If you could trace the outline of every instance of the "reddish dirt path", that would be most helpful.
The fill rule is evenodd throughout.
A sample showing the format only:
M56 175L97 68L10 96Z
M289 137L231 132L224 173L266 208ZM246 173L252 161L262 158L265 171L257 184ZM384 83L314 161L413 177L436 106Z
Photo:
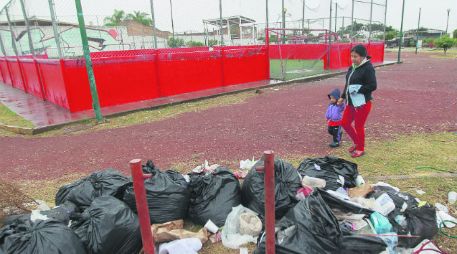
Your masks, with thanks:
M265 149L272 148L279 154L315 154L324 155L330 151L327 147L329 137L326 132L324 114L327 103L326 94L335 87L342 87L344 80L343 76L311 83L282 87L277 91L271 90L250 99L242 104L219 107L196 113L186 113L175 118L152 123L123 128L71 136L65 136L46 138L0 138L0 158L1 178L8 180L56 178L66 173L89 172L99 169L110 167L126 170L128 161L133 158L153 159L158 165L164 168L171 163L190 160L198 155L199 160L207 159L216 162L222 160L234 161L258 155ZM457 59L438 59L423 55L405 54L404 64L385 67L377 70L379 89L375 94L374 108L369 120L367 130L368 140L376 138L388 138L395 134L417 131L430 132L448 130L457 130Z

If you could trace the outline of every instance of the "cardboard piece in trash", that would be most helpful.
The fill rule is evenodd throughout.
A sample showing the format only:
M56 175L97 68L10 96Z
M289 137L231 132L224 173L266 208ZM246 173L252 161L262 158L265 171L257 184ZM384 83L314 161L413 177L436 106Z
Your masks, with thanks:
M373 186L369 184L365 184L359 187L351 188L348 191L348 195L351 197L366 197L367 195L368 194L373 191Z
M156 243L160 243L172 241L180 239L191 238L198 238L203 244L207 242L209 234L206 228L202 228L197 232L193 232L183 229L184 224L183 220L178 220L160 224L155 224L151 226L151 230L153 231L154 239Z

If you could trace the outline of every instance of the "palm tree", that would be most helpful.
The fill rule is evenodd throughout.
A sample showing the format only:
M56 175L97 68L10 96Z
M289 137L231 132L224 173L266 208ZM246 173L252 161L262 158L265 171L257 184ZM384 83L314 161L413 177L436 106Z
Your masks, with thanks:
M125 12L122 10L116 10L115 8L114 13L111 17L106 17L104 20L105 26L118 26L122 23L121 22L125 20L126 18Z
M151 26L152 24L152 20L153 19L146 17L150 15L144 12L138 11L134 11L133 14L128 14L126 18L126 19L135 21L146 26Z

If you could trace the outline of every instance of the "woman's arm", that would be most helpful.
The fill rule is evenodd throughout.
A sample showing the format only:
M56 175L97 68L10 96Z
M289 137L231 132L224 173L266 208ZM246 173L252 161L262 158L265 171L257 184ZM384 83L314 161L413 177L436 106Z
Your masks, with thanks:
M365 94L371 92L375 91L377 88L377 82L376 77L375 70L373 66L371 66L366 70L365 77L365 81L364 83L359 90L359 93Z

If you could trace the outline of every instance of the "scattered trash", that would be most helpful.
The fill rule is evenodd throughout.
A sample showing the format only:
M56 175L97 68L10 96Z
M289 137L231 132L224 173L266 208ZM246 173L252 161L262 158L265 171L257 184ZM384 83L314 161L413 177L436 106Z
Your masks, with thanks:
M437 219L437 223L438 227L442 227L443 226L447 228L452 228L456 226L457 224L457 219L453 217L447 213L443 211L437 211L436 215Z
M446 213L450 213L449 212L448 208L444 205L440 203L435 203L435 207L440 211L442 211Z
M420 189L416 189L416 193L419 195L422 195L426 193L426 192Z
M391 232L393 228L391 224L387 218L381 214L377 212L375 212L370 215L370 221L374 228L377 234L385 234Z
M202 245L202 244L200 240L196 238L189 238L185 239L182 239L173 241L168 243L164 243L160 245L158 254L184 254L182 253L191 254L197 254L200 249L201 251Z
M392 200L388 194L384 193L377 198L376 199L377 207L375 210L385 216L388 216L396 207L393 200Z
M364 185L365 183L365 181L361 175L358 175L356 179L356 186L359 187Z
M204 164L198 166L192 170L193 173L197 173L212 172L219 167L221 167L217 164L209 165L209 163L206 159L204 163Z
M33 210L30 216L30 220L33 222L35 222L41 220L48 220L49 218L45 215L41 214L39 210Z
M184 220L177 220L175 221L168 222L161 224L153 224L151 227L154 237L155 243L160 243L172 241L181 239L192 238L198 238L202 244L207 243L209 234L206 228L202 228L197 232L193 232L183 229L184 224Z
M222 243L225 247L233 249L237 249L241 246L250 242L255 244L257 241L257 237L262 229L262 223L255 213L249 209L241 205L237 206L238 207L233 207L231 212L227 217L225 224L222 230Z
M256 161L253 156L252 160L246 159L248 160L241 160L240 163L240 167L238 167L242 170L249 170L255 165L257 161Z
M308 186L306 186L301 188L297 191L297 192L296 196L295 196L297 200L302 200L309 196L313 191L313 188Z
M205 174L190 174L191 181L189 186L190 194L190 202L188 215L193 222L200 225L204 225L209 220L219 227L223 226L226 220L227 216L231 211L232 207L238 206L241 201L240 184L236 177L227 168L219 167L211 173Z
M37 209L38 210L42 211L46 211L51 209L45 201L41 200L36 200L34 201L38 204Z
M141 250L142 245L139 222L137 217L129 207L120 200L109 196L97 197L93 202L79 217L72 221L71 227L85 245L88 253L137 253Z
M373 188L372 185L368 184L362 184L364 185L360 185L357 187L349 189L348 192L349 197L353 198L354 197L361 197L365 198L369 193L373 192Z
M205 225L204 224L204 228L205 228L210 232L214 234L218 232L219 230L218 226L217 226L209 219Z
M29 220L23 221L18 220L0 229L0 253L17 254L45 254L54 253L77 254L86 254L86 251L81 241L73 231L65 225L57 221L51 220L37 220L35 223Z
M187 217L188 207L190 194L188 188L188 184L183 176L178 172L170 170L163 172L156 168L152 161L148 161L143 167L143 171L146 173L153 174L151 178L145 180L145 186L151 224L163 223L181 219ZM136 213L136 206L135 195L133 187L133 183L129 183L126 187L123 199L126 204Z
M240 248L240 254L249 254L248 249L243 247L244 248Z
M457 201L457 192L452 191L448 193L448 203L452 205L456 203Z
M350 188L356 187L356 179L358 175L357 164L341 159L334 157L328 156L323 158L317 158L313 159L309 158L305 159L299 166L298 170L302 177L307 176L324 179L326 182L325 190L336 190L341 187Z
M222 240L222 236L221 232L217 232L216 234L212 234L209 238L210 242L214 244L214 243L221 242Z
M280 159L275 159L274 163L275 177L275 208L276 212L275 214L277 219L281 218L285 213L297 203L295 196L298 190L302 187L301 178L294 167L291 164ZM257 166L263 166L263 160L261 160L251 169L242 186L242 201L243 205L255 212L263 219L264 214L264 173L256 170Z
M312 177L305 175L302 180L302 186L305 187L309 186L310 187L321 188L325 188L326 184L326 181L323 179Z
M438 232L436 213L435 207L429 205L425 205L425 206L413 208L409 208L405 210L404 215L407 220L407 227L405 228L399 227L401 226L396 227L396 230L399 235L407 235L418 236L413 238L400 238L398 246L402 247L413 248L425 239L432 239Z
M394 221L395 219L395 222L403 228L406 228L407 227L407 223L406 218L404 215L398 214L400 215L395 216Z
M444 253L446 253L443 251L432 242L431 240L426 239L421 242L413 249L411 253L429 254Z
M62 186L57 193L55 199L56 205L60 205L68 201L73 203L82 210L90 206L94 199L101 196L114 196L121 197L121 192L125 185L129 183L129 179L116 170L112 169L107 169L107 170L96 172L87 177L70 184Z
M397 254L396 247L397 249L398 241L398 237L396 233L394 232L390 232L383 235L379 235L380 238L384 241L387 246L387 250L388 254Z

